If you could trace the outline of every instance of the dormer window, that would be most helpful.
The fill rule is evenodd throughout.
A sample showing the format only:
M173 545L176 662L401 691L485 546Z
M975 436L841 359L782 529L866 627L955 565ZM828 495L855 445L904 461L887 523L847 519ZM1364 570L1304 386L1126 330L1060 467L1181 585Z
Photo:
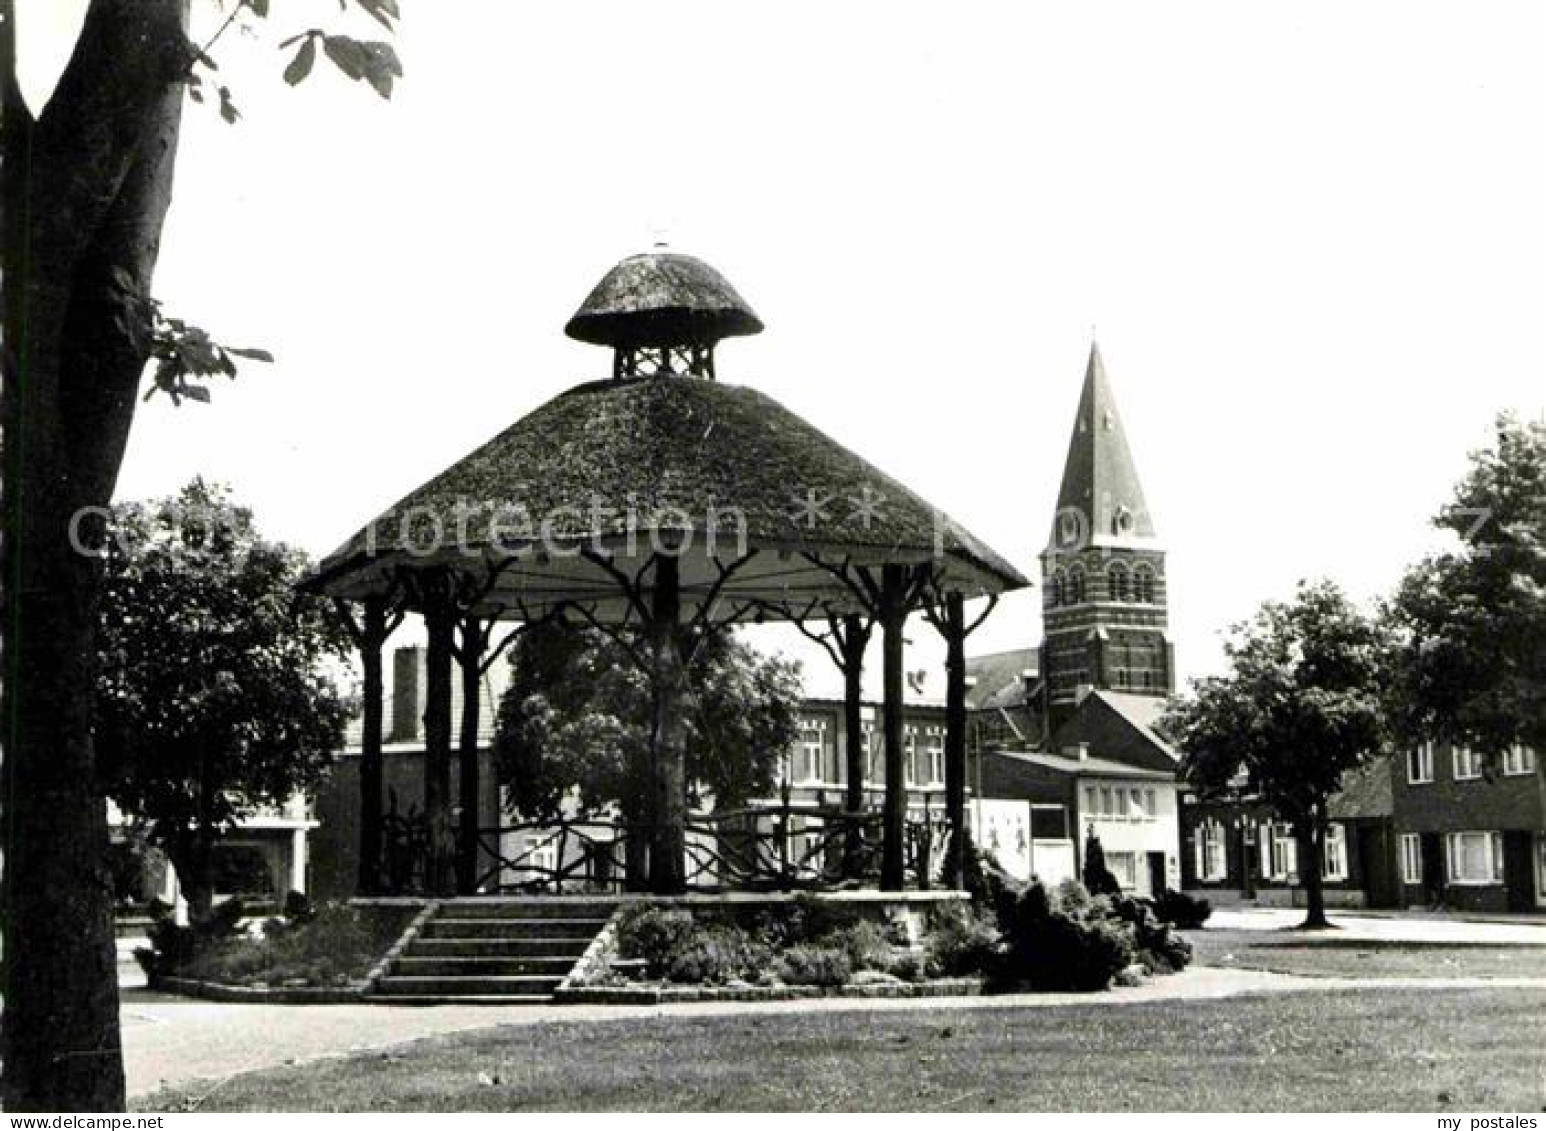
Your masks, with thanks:
M1112 519L1112 533L1119 536L1129 535L1134 527L1134 517L1132 511L1124 506L1119 506L1114 513Z

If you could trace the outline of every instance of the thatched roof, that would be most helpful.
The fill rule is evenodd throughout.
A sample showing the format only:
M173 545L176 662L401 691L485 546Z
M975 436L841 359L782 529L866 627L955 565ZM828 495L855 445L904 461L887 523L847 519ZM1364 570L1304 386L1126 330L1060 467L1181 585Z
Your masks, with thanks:
M602 547L616 568L633 576L651 557L651 533L674 532L691 537L681 561L684 603L691 607L717 576L716 566L737 559L741 523L752 557L723 589L721 613L750 598L785 601L793 608L818 597L847 600L847 588L806 555L834 564L922 563L936 560L949 585L970 596L1024 587L1030 584L1014 566L950 518L770 398L751 389L706 380L667 376L585 383L554 398L418 489L324 560L312 587L350 598L380 590L392 568L443 561L470 570L509 559L486 606L531 616L565 600L586 600L600 618L621 618L625 610L614 575L578 554L581 547ZM717 521L716 554L705 553L707 536ZM444 536L433 552L429 544L437 526Z
M678 253L656 251L623 259L604 276L565 327L565 333L579 341L612 346L660 346L692 343L711 344L727 336L755 334L764 329L761 320L721 274L701 259Z

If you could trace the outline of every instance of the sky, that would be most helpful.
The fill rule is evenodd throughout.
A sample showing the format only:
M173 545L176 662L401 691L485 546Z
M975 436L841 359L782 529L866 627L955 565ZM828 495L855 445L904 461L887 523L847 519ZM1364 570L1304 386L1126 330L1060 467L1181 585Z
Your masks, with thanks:
M766 322L766 333L720 347L719 378L765 391L948 511L1034 577L1047 536L1091 336L1098 337L1168 561L1172 637L1183 677L1219 670L1219 632L1306 577L1332 576L1362 601L1390 590L1407 565L1442 542L1429 523L1504 409L1539 418L1546 408L1546 10L1533 3L880 3L509 3L505 0L406 0L397 45L407 73L390 103L324 69L294 91L282 83L279 39L317 23L370 36L376 25L328 0L274 0L270 22L223 35L212 51L244 117L235 127L190 104L156 289L168 308L232 344L271 348L278 363L249 366L207 406L143 405L119 482L121 498L169 494L195 474L230 483L268 531L321 556L398 498L567 386L608 373L607 353L565 339L561 327L608 266L661 238L718 266ZM64 59L85 0L18 0L21 63L30 98L42 100ZM1039 641L1039 590L1008 597L970 644L974 653ZM933 630L918 624L908 665L939 672ZM215 0L193 0L201 38L224 17ZM840 686L808 649L815 691Z

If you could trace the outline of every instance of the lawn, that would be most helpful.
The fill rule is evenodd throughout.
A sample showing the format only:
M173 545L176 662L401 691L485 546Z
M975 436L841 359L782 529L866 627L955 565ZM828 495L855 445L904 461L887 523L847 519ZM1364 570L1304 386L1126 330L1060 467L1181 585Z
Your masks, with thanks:
M1206 930L1185 932L1194 945L1194 962L1199 965L1260 970L1314 977L1389 978L1525 977L1546 979L1546 946L1401 942L1350 938L1337 932Z
M512 1026L420 1041L393 1050L249 1074L221 1084L146 1097L139 1110L418 1111L611 1110L1435 1110L1541 1111L1546 1093L1546 990L1317 991L1222 1000L1061 1007L740 1014Z

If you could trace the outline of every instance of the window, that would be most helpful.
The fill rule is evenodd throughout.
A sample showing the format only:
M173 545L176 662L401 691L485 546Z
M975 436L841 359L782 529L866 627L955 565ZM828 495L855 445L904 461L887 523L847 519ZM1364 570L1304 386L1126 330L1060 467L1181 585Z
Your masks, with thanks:
M1131 596L1129 580L1129 572L1124 564L1117 562L1110 565L1107 574L1108 587L1110 600L1121 602L1129 601Z
M1114 876L1123 890L1134 890L1137 886L1137 853L1129 851L1119 851L1105 853L1107 868Z
M1424 784L1433 782L1433 743L1425 742L1407 752L1407 775L1409 784Z
M879 735L870 723L864 723L862 730L863 742L866 752L866 784L877 785L884 782L884 759Z
M1455 780L1473 780L1482 777L1482 760L1479 754L1463 746L1455 746L1452 752L1453 774Z
M1148 788L1143 791L1142 806L1145 816L1151 820L1157 818L1157 795L1155 789Z
M800 746L796 766L796 780L807 782L822 781L827 760L826 721L807 719L802 726Z
M917 756L917 734L913 728L907 728L904 733L903 752L904 784L911 785L918 780L916 760Z
M1448 834L1446 838L1448 880L1454 884L1491 884L1502 880L1502 835L1497 832L1457 832Z
M1347 859L1345 829L1342 824L1332 824L1326 829L1323 858L1323 879L1330 881L1344 881L1347 877Z
M1030 816L1031 833L1032 839L1067 841L1070 837L1067 809L1060 805L1052 805L1032 804Z
M1150 604L1155 603L1155 578L1152 569L1146 565L1139 565L1134 572L1134 600L1140 603Z
M1048 590L1049 597L1048 602L1049 607L1055 608L1064 604L1066 600L1066 577L1063 569L1057 569L1052 575Z
M1217 882L1226 878L1227 867L1225 851L1224 829L1221 823L1214 818L1199 824L1195 832L1194 851L1194 861L1197 878L1203 882Z
M1263 876L1268 879L1291 881L1297 879L1297 843L1288 824L1263 824L1260 844Z
M1070 604L1082 604L1085 599L1085 575L1082 567L1074 566L1069 573L1068 600Z
M1099 813L1097 788L1088 785L1085 789L1085 796L1084 815L1086 820L1092 819Z
M944 764L943 731L938 727L929 727L926 732L925 745L928 777L927 781L932 784L941 784L944 780Z
M1144 820L1152 815L1146 806L1143 790L1137 788L1126 791L1127 803L1125 807L1125 816L1132 820Z
M1503 773L1507 776L1517 776L1534 774L1536 769L1535 752L1531 748L1516 744L1506 751L1503 756Z
M1401 834L1401 855L1403 884L1418 885L1422 883L1422 861L1419 834Z
M1099 812L1104 817L1111 817L1115 815L1116 807L1112 789L1104 786L1099 789L1100 801Z

